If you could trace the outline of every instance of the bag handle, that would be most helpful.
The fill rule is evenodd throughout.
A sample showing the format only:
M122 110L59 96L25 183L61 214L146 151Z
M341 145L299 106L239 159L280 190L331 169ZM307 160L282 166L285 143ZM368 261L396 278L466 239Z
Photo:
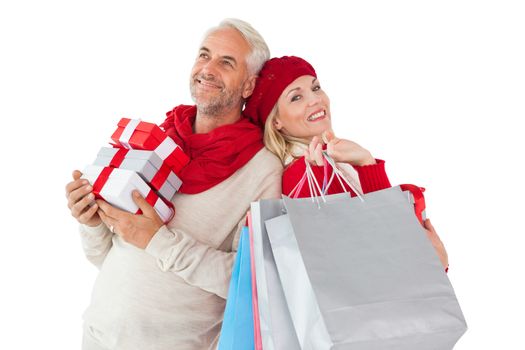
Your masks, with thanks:
M408 191L412 194L414 201L414 209L416 216L422 225L424 226L423 214L426 208L425 199L423 193L426 189L412 184L401 184L400 187L402 191Z
M350 181L348 181L342 172L338 167L336 163L331 156L329 156L327 152L323 151L322 153L324 157L332 167L334 171L333 172L336 176L342 188L347 192L345 187L341 181L341 179L348 185L350 189L352 189L357 196L362 201L364 201L363 197L363 193L354 186L352 185Z
M305 159L305 172L297 184L290 192L288 196L294 199L298 197L306 182L308 182L310 196L312 201L317 200L319 207L318 196L319 195L325 203L326 201L325 196L335 177L339 182L341 187L346 194L348 192L343 182L344 181L350 189L354 191L360 200L364 201L362 193L350 182L339 168L333 158L328 155L326 151L322 151L324 171L323 184L321 189L309 162ZM330 178L327 182L327 173L328 165L330 165L333 170Z

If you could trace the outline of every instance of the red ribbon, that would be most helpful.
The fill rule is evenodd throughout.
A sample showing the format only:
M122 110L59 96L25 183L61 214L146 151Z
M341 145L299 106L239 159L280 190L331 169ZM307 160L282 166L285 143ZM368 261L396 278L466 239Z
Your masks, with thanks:
M162 200L171 210L171 214L170 216L164 223L171 221L175 214L175 208L173 204L161 196L159 196L152 190L151 189L145 199L152 207L154 207L158 199ZM143 214L142 210L139 208L136 212L135 214Z
M423 221L422 214L426 207L423 193L425 190L425 188L419 187L415 185L409 184L403 184L399 187L404 191L410 191L414 198L414 209L416 216L422 225L423 225Z
M189 159L187 155L183 152L181 148L177 145L175 149L164 159L164 163L168 164L175 173L178 174L183 167L189 162Z
M153 190L150 190L148 194L144 199L145 199L153 208L156 202L159 197ZM142 214L142 210L139 208L136 212L135 214Z
M104 167L94 183L93 184L93 194L94 192L96 198L99 199L104 199L100 194L101 191L105 184L109 178L110 175L114 168L110 167Z
M93 184L93 193L95 194L95 198L105 200L100 194L104 186L115 168L111 167L104 167L103 169ZM175 209L173 204L162 197L157 195L151 188L145 199L153 208L159 198L171 209L172 215L164 222L169 222L173 218L175 213ZM142 214L140 207L135 214Z
M129 150L127 149L122 148L118 148L118 150L113 157L110 162L109 166L112 167L117 168L121 165L125 158Z
M165 163L162 163L162 165L151 180L150 183L153 187L159 190L160 190L164 183L166 182L171 170L170 170L169 166Z
M170 174L171 169L165 162L161 162L163 163L149 183L152 187L160 191L161 188L166 181ZM118 150L114 155L111 160L109 164L110 167L119 168L126 156L130 149L121 148L117 146Z

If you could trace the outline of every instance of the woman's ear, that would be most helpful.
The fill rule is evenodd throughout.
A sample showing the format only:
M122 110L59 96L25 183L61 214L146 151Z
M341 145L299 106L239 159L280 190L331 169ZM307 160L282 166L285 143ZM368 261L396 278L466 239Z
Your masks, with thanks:
M273 126L274 126L276 130L281 130L283 127L283 125L280 119L278 118L280 117L275 117L273 121Z

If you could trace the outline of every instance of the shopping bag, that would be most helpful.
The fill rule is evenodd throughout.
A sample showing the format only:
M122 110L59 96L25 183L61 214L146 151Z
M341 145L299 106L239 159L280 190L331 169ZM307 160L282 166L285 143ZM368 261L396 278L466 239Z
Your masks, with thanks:
M248 228L244 227L241 232L238 249L234 263L226 304L225 310L218 347L219 350L247 350L254 349L254 325L252 301L252 283L250 259L250 241Z
M299 345L288 309L268 237L265 225L266 220L282 215L284 207L282 200L276 199L269 199L256 202L252 202L250 211L253 239L256 285L257 293L259 321L262 345L263 350L296 350L300 349Z
M250 259L251 275L252 304L253 316L254 338L254 350L262 350L262 343L260 325L260 319L258 309L258 297L256 283L256 277L255 264L254 251L253 228L251 216L248 211L247 217L247 221L249 232Z
M442 266L416 215L408 193L396 187L352 198L347 195L330 195L314 204L311 198L293 199L285 197L283 201L287 214L265 221L267 230L286 301L298 340L302 349L403 350L451 349L466 330L466 323L452 287Z

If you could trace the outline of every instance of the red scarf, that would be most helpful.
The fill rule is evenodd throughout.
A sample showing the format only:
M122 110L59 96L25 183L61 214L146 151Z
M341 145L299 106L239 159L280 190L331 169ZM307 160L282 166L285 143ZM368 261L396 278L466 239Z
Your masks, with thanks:
M205 134L194 134L193 129L197 111L196 106L180 105L166 114L167 118L161 126L166 132L183 150L190 157L190 161L178 174L182 181L182 185L178 192L189 194L194 194L202 192L220 183L229 177L248 162L263 146L261 129L243 117L235 123L221 126Z

